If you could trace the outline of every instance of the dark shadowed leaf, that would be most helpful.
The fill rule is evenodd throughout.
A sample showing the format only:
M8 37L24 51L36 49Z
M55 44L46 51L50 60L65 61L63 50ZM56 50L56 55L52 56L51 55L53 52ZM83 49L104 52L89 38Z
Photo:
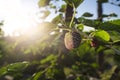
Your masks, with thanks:
M120 40L117 40L112 43L115 45L120 45Z
M108 17L110 16L106 14L103 14L102 16L103 18Z
M81 16L88 17L92 17L94 15L88 12L85 13Z
M110 16L113 17L117 17L117 14L113 13L111 13Z
M118 20L113 20L105 22L100 25L100 28L105 30L108 31L116 31L120 32L120 19L116 19Z
M116 44L120 39L120 33L116 31L109 31L109 33L111 37L111 40L114 41L112 42Z
M78 18L78 22L84 24L84 25L92 27L97 28L97 24L98 26L101 22L97 20L92 19L94 20L91 19L87 19L80 17Z
M99 28L107 31L116 31L120 32L120 19L114 20L103 22L103 23L97 20L87 19L83 18L79 17L81 18L78 18L78 22L80 23L84 23L82 24L93 27L97 29L99 25Z
M97 0L102 3L107 3L109 1L107 0Z

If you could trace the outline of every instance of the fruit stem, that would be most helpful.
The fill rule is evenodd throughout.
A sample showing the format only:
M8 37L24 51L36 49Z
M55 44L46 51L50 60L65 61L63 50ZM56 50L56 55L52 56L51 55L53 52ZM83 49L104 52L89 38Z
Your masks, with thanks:
M71 29L67 28L57 28L55 29L54 30L54 31L62 29L63 30L69 31L70 33Z
M71 27L72 25L73 21L75 17L76 11L75 5L72 3L74 12L70 23L69 26L69 28L73 28Z

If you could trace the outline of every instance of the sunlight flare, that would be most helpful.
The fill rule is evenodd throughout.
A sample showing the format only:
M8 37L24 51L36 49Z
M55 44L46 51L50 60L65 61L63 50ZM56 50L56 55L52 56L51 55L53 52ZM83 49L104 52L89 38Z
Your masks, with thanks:
M35 30L33 30L34 28L37 24L37 19L38 21L37 17L38 18L36 14L38 12L38 8L34 7L36 8L31 7L30 5L29 8L31 8L31 10L28 10L28 6L27 7L24 3L24 6L22 0L0 0L0 10L2 10L0 14L0 16L2 16L4 21L3 30L6 36L8 35L11 36L18 36L22 34L26 35L29 34ZM33 10L34 9L34 12Z

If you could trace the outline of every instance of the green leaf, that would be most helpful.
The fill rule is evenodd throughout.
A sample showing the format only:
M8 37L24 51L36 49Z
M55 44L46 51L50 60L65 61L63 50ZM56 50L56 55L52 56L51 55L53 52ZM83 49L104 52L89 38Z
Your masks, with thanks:
M107 22L114 24L115 25L119 25L120 27L120 19L116 19L118 20L112 20Z
M76 8L85 0L73 0L73 2Z
M10 72L20 72L24 70L29 64L28 62L16 62L18 63L9 64L8 66L4 67L3 66L0 70L0 76L2 76Z
M38 4L40 8L41 7L44 7L48 5L49 5L50 0L39 0Z
M112 13L108 16L113 17L117 17L117 14L113 13Z
M38 25L40 29L41 30L37 30L45 33L44 34L44 35L50 32L55 28L56 28L56 25L50 22L43 22Z
M61 21L62 17L62 14L59 15L54 18L53 17L52 23L57 24L61 22L62 20Z
M23 70L27 67L29 63L27 62L16 62L18 63L14 63L7 66L7 71L10 72L22 71Z
M117 40L113 42L113 45L120 45L120 40Z
M33 80L37 80L43 76L43 71L39 71L41 72L36 73L34 76Z
M90 19L86 19L82 17L80 17L76 20L78 20L78 22L84 24L84 25L92 27L97 28L96 26L101 24L101 22L97 20L92 19L94 20Z
M44 64L48 62L52 62L51 61L56 59L56 56L52 54L50 55L44 59L39 62L42 64Z
M120 19L114 20L103 22L103 23L97 20L86 19L81 17L79 19L78 17L78 22L88 26L95 27L93 28L98 29L98 25L99 25L99 29L102 29L106 31L115 31L120 32ZM107 16L106 14L105 16Z
M103 14L102 16L103 18L106 17L117 17L117 14L113 13L112 13L108 15L107 14Z
M81 16L88 17L92 17L94 15L88 12L85 13Z
M116 49L111 47L111 49L113 49L114 50L116 54L120 55L120 50Z
M105 3L109 2L107 1L109 0L98 0L98 2Z
M110 37L111 35L111 41L112 39L113 43L116 43L114 44L118 43L119 39L120 41L120 33L116 31L109 31Z
M56 9L56 6L51 3L49 4L50 8Z
M99 31L95 31L94 37L101 41L106 42L108 42L110 40L110 36L109 33L105 32L107 31L101 30L97 30Z
M7 73L7 68L6 67L2 67L0 70L0 76L2 76Z
M3 25L3 22L0 22L0 26Z
M116 31L120 32L120 19L116 19L118 20L113 20L105 22L100 25L100 29L103 29L107 31Z
M63 4L59 10L61 12L65 12L66 10L66 4Z
M81 31L84 29L84 25L82 24L78 24L77 27L78 30Z
M105 73L101 74L101 80L110 80L111 76L113 75L115 70L117 67L115 64L114 66L110 67L112 68L105 71L103 72Z
M49 16L50 12L49 10L45 10L47 11L41 11L41 13L45 14L39 18L41 18L44 19Z
M102 16L103 18L108 17L110 16L106 14L102 14Z

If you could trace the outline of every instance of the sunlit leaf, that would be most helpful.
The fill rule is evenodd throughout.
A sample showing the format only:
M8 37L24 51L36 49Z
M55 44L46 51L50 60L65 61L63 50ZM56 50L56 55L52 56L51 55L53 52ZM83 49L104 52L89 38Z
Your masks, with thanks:
M27 62L17 62L19 63L14 63L7 66L7 71L9 72L13 71L11 72L21 71L27 67L29 63Z
M24 54L29 54L31 51L31 49L28 49L24 51Z
M49 16L50 12L51 11L47 10L45 11L41 11L42 14L43 12L43 16L39 17L43 19L44 19Z
M49 4L50 8L56 9L56 6L52 4Z
M59 10L61 12L65 12L66 10L66 4L63 4Z
M1 23L0 21L0 26L3 25L2 21Z
M49 5L50 0L39 0L38 4L40 8L41 7L44 7L48 5Z
M8 73L13 72L20 72L24 70L28 65L30 63L26 62L19 62L11 64L10 64L7 66L1 68L0 71L0 76L2 76Z
M43 72L41 71L42 72L35 73L33 80L37 80L41 77L43 76Z
M64 69L65 75L70 75L71 71L72 72L74 71L70 68L65 67ZM74 66L73 64L72 68Z
M62 15L61 14L52 19L52 23L57 24L61 22L62 21L61 18L62 20Z
M45 33L42 34L46 34L53 30L55 27L56 29L56 25L50 22L43 22L38 25L39 28L38 29L40 28L39 32L40 31Z
M0 76L2 76L7 73L7 68L6 67L2 67L1 69L0 67Z
M110 40L110 36L109 33L103 30L99 30L95 32L94 37L98 39L99 40L105 42L103 41L108 42Z
M77 27L78 30L82 31L84 29L84 25L82 24L78 24Z
M56 56L52 54L50 55L44 59L40 61L41 64L48 63L46 62L51 62L51 60L55 60L56 58Z

